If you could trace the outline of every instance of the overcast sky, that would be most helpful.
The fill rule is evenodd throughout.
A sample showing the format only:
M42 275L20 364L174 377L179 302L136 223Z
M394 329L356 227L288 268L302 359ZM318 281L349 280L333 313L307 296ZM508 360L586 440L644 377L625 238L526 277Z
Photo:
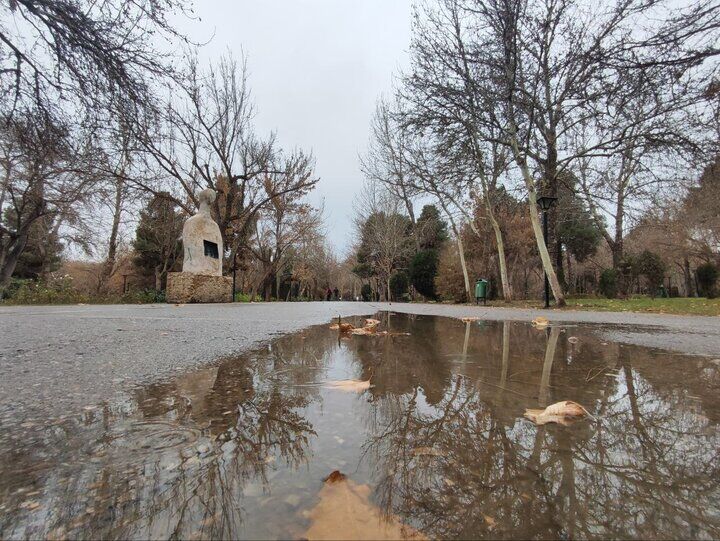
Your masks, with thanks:
M299 147L312 151L316 159L316 170L321 180L311 200L315 203L325 202L325 219L330 241L341 255L349 243L353 199L362 182L357 155L367 147L370 122L377 98L391 90L393 74L406 65L411 23L411 0L200 0L195 3L195 11L202 21L186 21L184 30L195 39L202 40L214 35L211 42L203 48L202 58L217 58L229 50L239 59L243 51L248 57L250 85L257 109L256 128L260 136L274 130L283 148Z

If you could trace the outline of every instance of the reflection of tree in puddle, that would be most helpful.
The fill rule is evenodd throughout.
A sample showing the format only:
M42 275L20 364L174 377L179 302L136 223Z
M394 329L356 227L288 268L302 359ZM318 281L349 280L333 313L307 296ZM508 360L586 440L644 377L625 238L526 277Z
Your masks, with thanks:
M672 379L687 359L673 360L674 366L659 367L651 353L640 348L624 347L613 349L610 358L588 336L581 356L575 347L572 363L568 363L570 345L561 339L561 328L549 328L545 355L527 350L535 330L518 327L511 332L506 323L500 333L498 328L483 333L474 346L491 350L481 357L486 364L452 377L441 401L432 403L419 393L422 381L410 392L386 393L372 422L365 455L376 467L378 478L376 497L387 511L404 517L431 537L473 538L478 537L554 538L563 537L717 537L720 532L718 513L719 438L717 429L687 406L687 392L660 392L632 367L630 361L663 370ZM507 391L514 391L513 401L521 407L534 407L567 398L581 400L598 415L599 421L584 421L569 427L537 427L507 412ZM621 370L619 378L589 378L597 364L597 356ZM455 334L448 328L443 330L446 344L464 345L463 328L457 324ZM513 375L539 385L513 385ZM522 366L537 366L542 358L541 368L530 375ZM523 351L508 359L508 349ZM393 352L399 359L405 358L399 348ZM436 348L437 359L447 358Z
M0 532L41 537L81 536L96 538L236 538L242 526L244 489L251 484L259 497L276 462L294 468L305 462L314 428L301 411L320 397L316 388L302 385L313 381L315 370L325 367L334 340L320 329L313 329L308 340L299 336L287 337L258 352L243 357L222 361L215 367L201 370L140 390L116 412L107 408L88 414L83 427L65 423L67 446L92 434L95 444L78 449L63 449L65 464L49 460L45 449L38 453L47 477L37 479L44 488L41 504L47 511L42 523L33 524L22 508L17 507L2 520ZM32 455L17 462L33 463Z
M302 534L297 511L313 505L312 497L287 508L281 502L313 467L321 480L329 464L345 459L351 477L359 482L374 481L376 503L432 537L720 537L718 498L718 367L708 362L618 344L603 345L583 328L554 327L541 330L519 323L464 322L440 318L383 315L383 326L401 335L354 337L338 342L338 335L323 327L282 338L253 353L137 390L131 397L77 417L58 420L39 429L21 452L0 440L0 460L13 465L0 483L0 537L189 538L285 537ZM524 410L567 399L583 403L598 419L579 421L570 426L536 426L522 418ZM327 395L318 384L332 367L375 384L364 396ZM353 438L342 447L318 444L317 431L329 441ZM360 421L338 436L335 431L347 418ZM351 463L362 456L361 468ZM566 340L572 332L580 342Z

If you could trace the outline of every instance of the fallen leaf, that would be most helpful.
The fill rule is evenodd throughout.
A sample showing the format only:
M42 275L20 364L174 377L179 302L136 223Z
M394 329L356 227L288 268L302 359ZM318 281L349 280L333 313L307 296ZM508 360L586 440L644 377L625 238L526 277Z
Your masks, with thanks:
M579 340L577 337L573 336L569 337L568 337L567 341L572 344L575 344L579 342Z
M327 477L319 494L319 502L306 515L312 522L302 537L309 540L318 539L375 539L379 540L402 539L426 539L422 534L413 528L400 522L395 515L386 516L374 505L369 500L371 490L368 485L358 485L338 471L334 471Z
M365 326L368 327L374 327L379 325L381 321L374 319L369 318L365 320Z
M351 331L351 334L356 335L368 335L375 334L376 332L376 327L363 327L361 328L356 328Z
M490 529L491 529L495 528L496 524L496 520L488 515L483 515L483 517L486 523Z
M438 457L441 456L445 456L444 452L438 449L431 447L420 447L413 449L412 454L416 456L434 456Z
M589 412L581 405L572 401L564 401L552 404L544 409L526 409L524 415L527 418L538 425L543 425L549 423L557 423L567 426L580 417L589 416Z
M538 316L532 320L532 324L536 327L540 328L541 327L545 327L549 325L549 320L546 318L542 316Z
M363 392L371 387L370 380L365 381L357 380L338 380L336 381L329 381L325 382L325 387L343 391L359 393Z
M478 317L465 317L461 318L461 321L465 323L469 323L477 321L481 318Z
M342 333L350 332L354 329L353 325L349 323L341 323L338 325L337 323L330 326L331 331L332 330L338 330Z

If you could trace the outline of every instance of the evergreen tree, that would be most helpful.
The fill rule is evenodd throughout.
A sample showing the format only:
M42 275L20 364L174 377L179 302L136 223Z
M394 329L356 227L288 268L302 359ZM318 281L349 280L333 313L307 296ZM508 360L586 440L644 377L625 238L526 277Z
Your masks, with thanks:
M435 286L435 278L438 272L439 256L438 250L432 249L428 249L417 252L411 261L409 271L411 283L419 293L428 298L433 299L437 297Z
M152 198L147 205L140 213L140 218L134 243L134 248L136 253L135 264L139 271L146 276L153 276L156 290L162 290L167 274L180 260L182 253L181 237L184 218L182 214L176 210L176 204L168 197L161 193Z
M52 221L47 215L34 221L30 227L26 244L23 251L19 257L13 273L13 277L27 279L43 279L49 273L59 269L61 262L61 254L64 248L57 235L53 230ZM6 212L6 224L11 228L15 227L14 213Z
M444 242L448 239L447 223L440 218L440 213L435 205L425 205L422 210L416 224L416 232L420 240L419 245L422 250L439 250Z
M415 232L418 236L420 249L411 260L409 270L410 280L415 290L424 296L433 299L437 297L435 287L435 278L438 272L439 254L443 245L448 239L447 223L441 219L439 211L435 205L425 205L417 221Z

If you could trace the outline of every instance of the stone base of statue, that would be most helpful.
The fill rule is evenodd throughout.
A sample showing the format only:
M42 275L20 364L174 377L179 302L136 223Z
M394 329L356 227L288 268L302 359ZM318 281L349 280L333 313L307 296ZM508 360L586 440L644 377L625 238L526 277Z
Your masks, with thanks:
M186 272L168 272L166 295L167 302L176 303L209 303L232 302L232 278L228 276L205 275Z

